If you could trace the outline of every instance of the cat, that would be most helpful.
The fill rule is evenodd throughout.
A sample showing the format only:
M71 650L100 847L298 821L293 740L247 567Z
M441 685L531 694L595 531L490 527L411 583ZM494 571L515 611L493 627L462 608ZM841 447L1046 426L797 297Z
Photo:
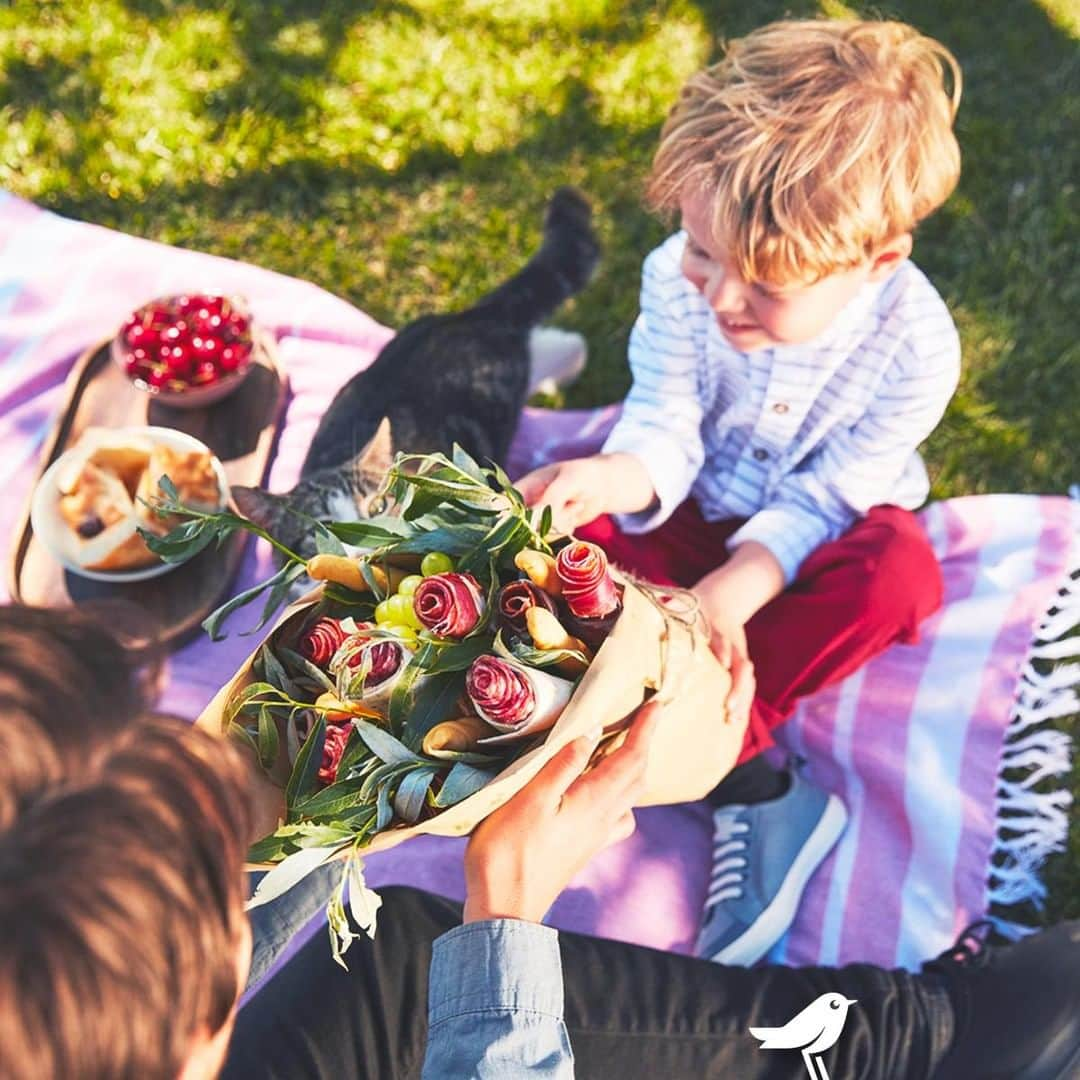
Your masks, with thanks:
M367 515L368 504L397 452L449 454L457 443L476 460L504 461L530 388L530 334L538 324L587 284L599 260L600 246L592 227L590 205L578 191L564 186L553 195L545 212L543 244L522 270L464 312L423 316L403 328L381 351L370 366L350 379L339 391L321 420L303 464L299 484L285 495L275 495L258 488L234 487L232 493L237 509L299 555L308 558L317 552L311 526L301 515L326 520L356 520Z

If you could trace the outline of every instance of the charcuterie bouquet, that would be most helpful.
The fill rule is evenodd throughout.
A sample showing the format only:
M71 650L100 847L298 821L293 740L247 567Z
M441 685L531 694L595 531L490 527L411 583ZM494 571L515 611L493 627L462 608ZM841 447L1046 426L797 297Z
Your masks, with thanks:
M165 479L157 510L186 520L165 538L146 536L159 556L179 559L240 527L267 537L286 559L272 579L228 602L203 624L213 637L234 611L265 593L264 626L305 573L317 587L286 609L260 645L197 721L204 728L248 745L260 832L248 856L253 864L271 867L251 902L271 900L331 858L343 860L341 879L328 904L332 945L338 959L353 937L345 912L346 894L356 924L372 933L378 900L363 884L362 858L420 833L463 836L522 787L563 745L600 724L605 733L597 754L617 746L637 706L657 694L666 704L651 744L643 805L701 798L734 764L745 732L723 712L730 679L709 648L706 628L689 594L650 586L620 573L594 545L552 533L550 514L527 507L504 472L457 451L452 455L398 456L384 482L376 515L357 522L310 521L320 553L306 561L236 514L206 514L180 504Z

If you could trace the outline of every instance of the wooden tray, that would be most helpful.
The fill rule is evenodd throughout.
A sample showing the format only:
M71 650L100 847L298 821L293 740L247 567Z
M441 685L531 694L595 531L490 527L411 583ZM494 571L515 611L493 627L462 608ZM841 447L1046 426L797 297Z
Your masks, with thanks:
M266 474L283 414L288 380L276 358L274 340L264 333L257 338L252 367L241 386L224 400L204 408L175 409L136 389L111 359L108 341L88 350L77 362L66 383L66 402L43 451L37 478L91 426L120 427L150 425L171 427L201 439L222 462L230 485L260 485ZM137 650L175 645L195 631L229 586L239 568L247 536L239 534L219 549L208 548L188 562L161 577L134 583L103 583L67 572L34 537L28 500L10 554L9 587L12 600L29 605L53 607L76 605L101 609L129 648Z

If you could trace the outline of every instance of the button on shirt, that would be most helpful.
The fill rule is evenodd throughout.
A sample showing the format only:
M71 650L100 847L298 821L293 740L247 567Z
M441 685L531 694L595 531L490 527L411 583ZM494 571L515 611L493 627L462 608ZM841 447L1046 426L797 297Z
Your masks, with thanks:
M604 452L631 452L644 463L658 498L653 509L618 519L626 532L641 533L658 527L686 497L693 496L707 521L746 517L747 521L729 540L730 549L751 540L764 544L778 560L789 583L807 554L841 534L874 505L889 503L914 510L927 498L930 483L916 448L937 425L957 385L960 368L959 337L944 302L920 270L907 260L884 282L866 285L823 333L809 343L740 353L726 341L705 298L682 274L680 265L687 234L678 232L648 256L644 264L640 312L631 334L628 359L634 381L621 417L605 443Z

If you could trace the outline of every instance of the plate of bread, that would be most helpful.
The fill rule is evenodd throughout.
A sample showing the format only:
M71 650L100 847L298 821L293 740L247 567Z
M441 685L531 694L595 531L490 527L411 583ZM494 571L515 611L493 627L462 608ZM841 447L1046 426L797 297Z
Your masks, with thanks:
M183 503L212 513L225 508L229 499L229 486L223 466L203 442L188 434L168 427L144 426L117 429L88 427L76 443L57 458L43 474L33 494L30 510L31 526L42 544L67 570L90 579L107 582L137 582L168 573L180 564L163 562L150 551L139 532L141 528L162 536L180 522L157 516L149 505L160 494L158 484L162 476L170 478Z

